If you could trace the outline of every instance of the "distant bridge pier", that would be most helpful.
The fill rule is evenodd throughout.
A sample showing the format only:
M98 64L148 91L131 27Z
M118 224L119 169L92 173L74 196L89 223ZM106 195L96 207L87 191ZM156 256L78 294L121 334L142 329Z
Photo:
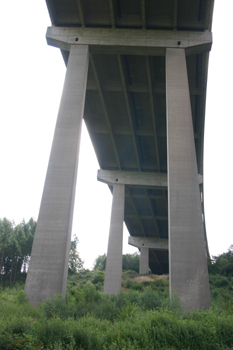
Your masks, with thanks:
M65 80L56 126L45 183L35 235L32 250L30 264L26 282L25 290L32 304L37 305L43 300L57 293L61 293L65 297L66 292L70 243L74 204L80 142L81 130L85 98L89 56L89 50L87 45L76 46L71 47Z
M121 288L122 274L122 255L123 233L124 212L125 190L125 184L113 184L113 195L111 216L109 238L107 256L105 274L104 289L104 293L113 294L117 294Z
M149 272L149 248L142 247L141 249L140 247L140 259L139 270L139 274L148 274Z
M140 250L140 257L139 274L148 274L149 272L149 250L166 251L168 251L168 240L166 239L156 238L136 237L129 236L128 240L128 244L129 244L136 247Z
M104 293L113 294L117 294L121 288L122 270L122 248L123 226L124 216L125 192L125 186L153 187L163 189L167 188L167 175L165 174L144 173L123 171L115 171L103 170L100 169L97 175L97 179L113 187L113 197L109 238L106 265L104 288ZM149 248L156 249L155 248L168 250L167 239L153 239L129 236L129 244L139 248L141 250L140 261L140 274L147 274L149 271Z

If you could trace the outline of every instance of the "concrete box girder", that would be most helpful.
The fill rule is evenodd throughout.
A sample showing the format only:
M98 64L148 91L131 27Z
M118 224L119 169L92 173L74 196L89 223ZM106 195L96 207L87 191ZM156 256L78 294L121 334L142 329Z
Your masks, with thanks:
M122 171L116 171L104 170L100 169L99 171L98 169L97 179L100 181L110 185L117 183L121 184L138 186L155 187L162 188L166 189L167 185L167 174L159 173L134 172Z
M115 183L119 183L127 185L138 186L152 187L156 188L157 187L162 189L167 187L167 174L161 173L136 172L107 170L99 169L97 175L97 180L105 183L111 185ZM198 174L198 183L201 184L203 183L203 175Z
M146 31L131 29L109 29L97 28L57 27L53 26L47 28L46 38L49 45L57 47L62 50L69 51L71 45L89 45L91 49L93 46L94 52L106 53L115 54L119 48L119 54L126 53L148 55L146 54L161 55L165 56L165 50L167 47L176 48L178 47L188 49L188 54L205 52L211 50L212 38L212 33L208 31L203 32L185 31L176 31L154 30Z
M129 236L128 240L128 244L129 244L138 248L146 248L162 250L168 250L168 239L155 238L139 237L135 237Z
M166 0L160 1L146 0L126 0L122 1L110 0L100 0L96 1L90 0L69 0L68 4L66 0L61 0L57 1L51 0L46 0L52 23L58 26L78 26L123 28L156 29L185 30L196 30L198 31L211 30L212 15L213 9L213 4L214 0L199 1L193 0L184 0L174 1Z

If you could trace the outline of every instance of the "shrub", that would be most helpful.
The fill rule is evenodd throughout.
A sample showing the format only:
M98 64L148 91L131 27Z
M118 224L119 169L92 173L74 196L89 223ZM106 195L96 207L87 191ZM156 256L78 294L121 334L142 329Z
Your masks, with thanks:
M163 291L167 288L169 287L169 286L168 282L163 280L164 279L158 278L154 279L154 280L153 284L156 289Z
M155 309L161 306L162 305L161 298L157 292L152 290L153 289L147 289L142 295L141 293L140 302L140 307L141 305L144 309L149 310Z
M88 303L94 302L98 302L101 299L100 292L97 291L95 286L90 282L87 283L82 287L85 294L85 301Z
M129 288L133 290L142 291L144 288L143 284L136 281L131 280L127 279L125 283L125 288Z
M93 285L94 284L98 284L99 283L103 284L105 276L105 275L104 271L98 271L97 269L97 273L96 271L92 280Z
M65 301L59 294L43 302L38 308L34 308L29 305L21 287L10 289L0 289L0 350L22 349L39 350L68 350L101 349L105 350L116 349L126 350L149 349L173 349L202 350L231 349L233 342L233 302L232 279L227 277L229 284L224 287L218 287L225 283L221 276L214 276L210 277L211 292L213 303L212 309L208 311L201 310L184 314L179 300L175 294L170 298L166 280L158 279L145 286L142 278L126 282L133 286L141 285L146 289L142 292L131 288L127 293L121 292L117 295L106 295L96 290L99 282L95 284L91 283L94 277L93 273L90 273L88 283L81 275L75 280L73 275L68 286L67 297Z
M58 317L62 319L66 319L69 315L69 312L66 304L64 299L61 294L56 294L58 295L55 295L51 298L49 298L43 302L40 306L41 309L45 316L49 319L57 316Z

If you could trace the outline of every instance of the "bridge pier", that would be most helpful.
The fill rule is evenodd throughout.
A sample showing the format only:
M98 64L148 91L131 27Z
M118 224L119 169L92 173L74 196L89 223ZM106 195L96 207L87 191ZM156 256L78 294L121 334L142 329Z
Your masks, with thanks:
M143 247L141 248L140 249L140 261L139 270L139 274L148 274L149 270L149 248L145 248Z
M113 195L111 216L109 238L107 255L105 275L104 288L104 293L113 294L117 294L121 288L122 272L122 255L123 233L124 210L125 194L125 184L113 184Z
M125 186L144 187L148 186L149 188L154 187L161 189L167 188L167 175L160 173L145 173L130 171L120 171L104 170L100 169L98 172L97 179L113 187L113 200L108 248L107 257L105 277L104 290L105 293L113 294L117 294L121 287L122 265L122 240L123 228L124 212L125 190ZM168 246L167 239L140 237L134 237L130 236L128 243L138 248L141 250L140 263L140 274L147 274L149 269L149 248L161 250L167 250ZM118 186L124 186L124 198L122 189L119 195L119 192L121 187ZM129 193L129 188L127 188L125 192ZM119 216L119 210L121 207L121 213Z
M65 80L56 126L50 157L44 188L36 230L32 250L30 264L25 287L25 291L28 296L31 303L37 305L43 300L57 293L61 293L65 297L66 291L69 255L74 204L80 140L86 89L89 56L88 45L71 46L71 47Z
M204 230L202 219L202 212L198 179L197 165L193 129L186 61L185 50L181 49L166 49L166 82L167 104L167 125L168 179L168 202L169 208L168 212L169 220L169 266L170 292L174 291L180 296L186 310L190 310L199 308L208 309L210 306L210 295L205 247Z

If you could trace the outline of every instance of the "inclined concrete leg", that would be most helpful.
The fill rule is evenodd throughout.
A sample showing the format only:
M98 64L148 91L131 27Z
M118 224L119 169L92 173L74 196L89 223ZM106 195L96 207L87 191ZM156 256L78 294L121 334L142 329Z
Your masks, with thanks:
M149 270L149 248L140 248L140 253L141 251L140 258L140 263L139 270L139 274L148 274Z
M169 215L169 267L170 291L173 291L179 295L184 306L184 311L201 308L206 309L210 307L210 294L208 278L207 261L206 257L201 205L198 178L195 147L190 101L185 52L183 49L167 49L166 54L166 83L167 105L167 141L168 163L168 193Z
M88 46L82 45L71 46L63 91L54 136L46 178L32 251L29 269L26 282L25 289L31 303L37 305L43 300L54 295L56 293L61 293L65 297L66 291L70 243L77 173L80 139L85 97L88 67L89 57Z
M104 288L104 294L117 294L121 288L122 272L122 255L123 233L124 207L125 197L125 185L121 184L113 184L113 197L112 206L110 227L108 247L105 275Z

